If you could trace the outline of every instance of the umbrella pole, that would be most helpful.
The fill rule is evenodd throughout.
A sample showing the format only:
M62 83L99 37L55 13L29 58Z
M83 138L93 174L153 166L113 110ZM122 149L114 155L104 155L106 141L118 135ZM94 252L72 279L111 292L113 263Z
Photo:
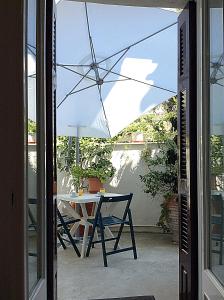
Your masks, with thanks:
M75 147L76 145L76 165L78 166L80 161L79 148L79 127L77 127L77 131L76 142Z

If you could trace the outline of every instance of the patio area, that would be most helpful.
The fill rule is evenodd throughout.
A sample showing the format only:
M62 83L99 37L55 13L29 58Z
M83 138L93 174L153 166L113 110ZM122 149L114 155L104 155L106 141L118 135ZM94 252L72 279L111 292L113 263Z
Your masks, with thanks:
M170 234L152 233L136 233L136 239L138 255L138 259L134 261L132 251L128 252L120 253L108 257L108 268L103 267L103 262L102 253L100 245L96 245L92 250L89 258L80 259L76 255L74 251L70 246L64 251L62 247L58 248L58 300L81 300L131 296L142 295L154 295L156 300L178 299L178 246L172 243ZM129 233L123 233L121 241L122 246L128 246L130 241L129 237Z

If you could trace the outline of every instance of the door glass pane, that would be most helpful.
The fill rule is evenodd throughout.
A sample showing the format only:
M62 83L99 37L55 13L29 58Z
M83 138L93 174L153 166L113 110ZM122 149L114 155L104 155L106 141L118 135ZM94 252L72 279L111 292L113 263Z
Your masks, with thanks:
M210 124L209 145L210 149L209 153L210 165L210 182L209 205L209 225L210 223L209 230L210 234L209 241L209 246L210 268L217 278L224 284L224 253L223 249L224 243L224 192L224 70L223 47L223 1L213 1L209 1L210 51L209 55L210 67L210 83L209 87L210 91Z
M37 185L38 163L37 164L38 157L38 153L37 126L38 128L37 119L37 114L36 87L37 83L36 76L36 7L36 0L27 0L27 39L26 48L27 70L27 143L27 240L28 254L27 252L28 260L28 282L29 292L32 291L40 277L39 267L40 253L38 245L40 241L39 236L40 233L39 228L39 206L37 194L37 190L38 184Z

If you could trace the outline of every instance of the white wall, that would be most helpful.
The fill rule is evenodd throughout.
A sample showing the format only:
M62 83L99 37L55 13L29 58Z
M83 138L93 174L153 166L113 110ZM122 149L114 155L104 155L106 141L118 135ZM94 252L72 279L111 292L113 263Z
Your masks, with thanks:
M117 171L112 180L104 185L107 192L124 193L134 193L132 204L133 221L135 226L143 226L145 231L147 227L155 226L158 221L160 213L160 205L162 201L162 196L153 198L150 195L143 192L144 186L139 177L148 171L144 162L141 158L141 152L144 148L144 144L116 144L112 156L112 162ZM64 173L58 172L58 194L71 192L72 182L71 178ZM150 146L154 153L158 150L156 144L151 143ZM114 212L119 213L119 208Z
M133 193L132 207L133 221L135 225L140 226L144 226L156 225L160 214L160 205L162 201L161 197L152 198L149 194L144 193L144 184L140 180L139 174L140 176L148 172L145 164L141 156L141 152L144 148L144 144L119 144L116 145L112 155L112 160L113 164L117 170L115 175L109 183L105 185L106 190L110 192L125 193ZM159 150L155 144L150 145L154 153Z

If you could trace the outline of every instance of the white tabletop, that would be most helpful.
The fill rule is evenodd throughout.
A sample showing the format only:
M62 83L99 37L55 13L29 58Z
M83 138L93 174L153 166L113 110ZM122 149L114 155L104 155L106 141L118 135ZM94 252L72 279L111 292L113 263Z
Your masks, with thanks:
M96 194L95 194L86 193L81 196L72 197L71 194L58 194L57 196L57 200L68 201L68 202L81 203L98 202L99 202L100 198L100 195ZM102 195L106 197L121 196L121 194L109 193L105 193Z

